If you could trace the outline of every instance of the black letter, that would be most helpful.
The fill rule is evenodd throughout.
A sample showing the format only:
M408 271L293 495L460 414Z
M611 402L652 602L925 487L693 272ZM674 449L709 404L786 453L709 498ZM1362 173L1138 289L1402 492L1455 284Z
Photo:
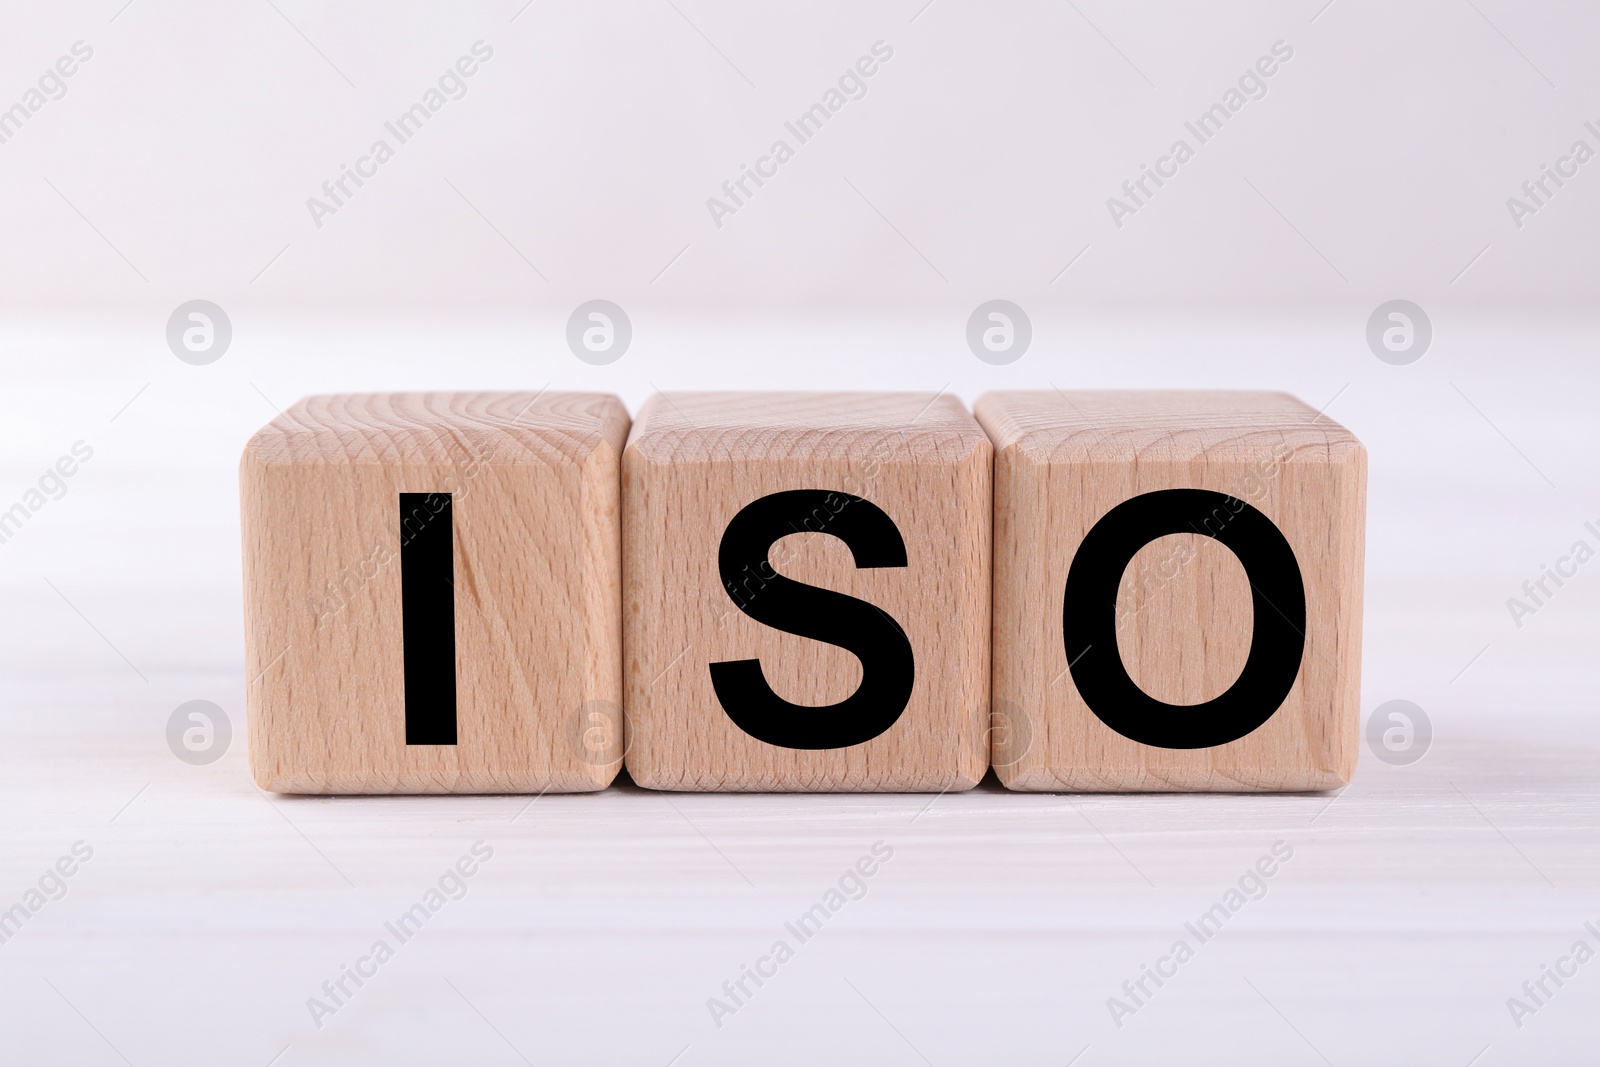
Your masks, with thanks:
M454 621L452 495L447 493L399 493L405 726L407 745L457 745L457 707ZM408 518L417 528L407 530Z
M1063 604L1064 644L1073 679L1086 704L1105 725L1133 741L1161 748L1193 749L1217 746L1242 738L1268 721L1294 686L1304 651L1306 616L1305 593L1301 573L1290 545L1273 522L1251 505L1209 490L1177 489L1145 493L1114 507L1087 533L1069 569ZM1240 558L1252 589L1254 629L1247 661L1237 681L1218 698L1193 706L1168 705L1145 694L1130 678L1122 662L1116 639L1116 598L1122 575L1135 554L1153 539L1178 532L1212 536ZM1208 524L1218 513L1226 516L1215 531Z
M857 568L907 567L906 545L892 519L878 507L862 498L820 490L793 490L766 495L743 508L728 525L721 541L718 560L720 575L731 597L747 567L774 576L737 607L751 618L781 631L846 648L861 660L864 675L858 689L841 703L818 707L793 704L774 694L757 659L710 663L713 687L725 712L741 729L765 743L785 748L811 750L842 748L864 743L887 731L899 718L911 696L914 677L913 653L905 632L891 616L865 601L775 575L767 552L778 539L801 531L815 509L839 498L853 505L830 518L821 532L840 538L851 549Z

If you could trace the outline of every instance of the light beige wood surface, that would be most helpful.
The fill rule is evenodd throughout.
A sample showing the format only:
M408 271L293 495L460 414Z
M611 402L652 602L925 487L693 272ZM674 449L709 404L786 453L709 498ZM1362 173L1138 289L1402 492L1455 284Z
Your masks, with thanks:
M1012 789L1111 791L1257 791L1329 789L1348 782L1359 746L1359 681L1366 468L1365 449L1347 429L1287 394L1232 392L1001 392L981 397L974 410L996 447L994 633L995 770ZM1063 639L1063 598L1069 568L1085 535L1113 507L1140 494L1177 487L1214 490L1250 504L1274 522L1295 552L1306 591L1306 645L1293 689L1268 721L1239 740L1209 748L1182 750L1141 745L1109 728L1090 711L1073 683ZM1192 705L1214 698L1230 687L1245 664L1254 622L1250 587L1238 558L1217 540L1199 533L1158 537L1138 553L1123 574L1117 602L1117 641L1123 665L1141 690L1166 703Z
M283 793L446 793L584 791L604 788L621 767L620 526L619 459L630 421L619 399L601 394L431 393L320 396L303 399L252 437L241 460L247 695L251 770L260 786ZM456 746L405 744L399 492L452 492L458 735Z
M640 411L623 458L626 699L629 773L643 787L676 790L874 791L967 789L988 769L988 738L992 448L959 399L935 394L704 393L655 395ZM774 693L793 703L819 707L846 699L862 681L861 661L843 648L787 633L748 618L722 588L717 555L725 527L742 508L767 494L796 489L838 490L873 502L894 521L906 545L908 566L858 569L844 541L827 533L801 532L775 542L769 559L779 575L868 601L894 617L910 639L915 663L912 696L895 725L871 741L841 749L802 750L772 746L745 733L725 713L712 686L709 664L757 657Z

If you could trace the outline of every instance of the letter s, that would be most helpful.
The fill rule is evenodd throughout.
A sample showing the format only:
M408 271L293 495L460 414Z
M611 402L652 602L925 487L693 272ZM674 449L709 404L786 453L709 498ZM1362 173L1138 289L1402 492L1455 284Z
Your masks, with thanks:
M479 40L472 45L470 50L473 55L479 58L480 61L486 61L493 57L494 52L492 46L487 45L483 40Z
M860 659L864 674L859 688L841 703L818 707L794 704L774 694L757 659L717 662L709 665L714 690L727 716L746 733L770 745L803 750L843 748L868 742L894 726L911 697L914 679L914 660L909 640L900 625L880 608L848 595L794 581L773 572L767 553L776 541L801 529L802 520L835 496L828 490L790 490L767 495L744 507L727 525L717 556L720 575L730 595L746 568L775 575L756 595L738 606L749 618L782 631L847 649ZM851 495L850 504L829 521L825 533L842 539L851 550L858 569L908 566L905 544L892 519L872 502Z
M894 52L893 48L884 41L881 40L874 42L871 48L871 54L878 57L882 61L887 61L893 56Z
M1288 45L1285 41L1280 39L1272 45L1270 50L1272 55L1277 57L1281 61L1287 61L1293 57L1294 53L1292 46Z
M487 860L493 857L494 851L492 847L482 840L473 843L470 849L471 854L477 856L482 860Z
M75 56L81 61L86 61L93 56L94 52L93 47L80 40L72 45L70 51Z
M92 858L94 851L92 847L82 840L75 841L70 849L71 854L79 859L80 861L85 862Z
M72 445L70 449L72 455L76 457L81 461L85 462L94 456L94 449L83 440L79 440Z

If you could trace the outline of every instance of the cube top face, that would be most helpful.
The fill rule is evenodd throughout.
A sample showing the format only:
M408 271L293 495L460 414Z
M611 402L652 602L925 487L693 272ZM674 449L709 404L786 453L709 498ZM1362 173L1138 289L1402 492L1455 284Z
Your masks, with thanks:
M545 393L516 392L345 394L306 397L260 430L247 445L247 452L257 464L331 463L427 464L492 453L498 463L555 463L580 460L607 442L616 451L618 435L625 436L629 422L625 407L613 395L585 393Z
M992 452L986 435L956 399L932 394L670 394L655 397L641 410L623 458L625 699L629 772L642 787L679 790L818 791L914 791L970 788L988 766L988 661Z
M1020 789L1120 791L1277 791L1327 789L1349 781L1359 749L1359 664L1365 509L1366 451L1349 431L1291 396L1265 393L989 393L974 408L996 447L994 630L995 771L1007 786Z
M599 394L455 393L311 397L295 405L253 437L240 460L251 770L260 786L282 792L377 793L577 791L603 788L621 767L620 531L619 462L629 423L620 400Z
M648 462L671 462L803 458L857 463L890 432L908 442L908 457L960 457L975 449L987 449L987 436L958 398L945 394L922 393L796 392L726 393L657 393L641 409L628 443L629 452Z
M1350 431L1287 393L1235 391L1121 391L1041 392L995 392L982 397L974 409L997 449L1014 448L1045 459L1060 461L1080 457L1103 461L1118 459L1154 461L1257 459L1261 450L1283 444L1295 448L1325 447L1335 453L1361 450L1361 444Z

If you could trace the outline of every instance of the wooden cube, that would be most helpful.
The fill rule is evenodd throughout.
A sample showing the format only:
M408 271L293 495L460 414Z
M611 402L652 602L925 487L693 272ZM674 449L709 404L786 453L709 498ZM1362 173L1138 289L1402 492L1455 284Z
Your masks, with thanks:
M1239 392L1003 392L983 396L974 409L996 447L994 633L995 770L1012 789L1086 791L1281 791L1330 789L1349 781L1357 759L1366 464L1365 449L1348 430L1289 395Z
M622 766L619 461L629 424L625 407L614 396L545 392L318 396L304 399L253 436L241 460L250 763L255 780L267 790L310 793L448 793L586 791L605 787Z
M701 393L657 395L641 409L623 457L627 766L636 783L647 788L716 791L933 791L970 789L987 772L992 447L958 399L934 394Z

